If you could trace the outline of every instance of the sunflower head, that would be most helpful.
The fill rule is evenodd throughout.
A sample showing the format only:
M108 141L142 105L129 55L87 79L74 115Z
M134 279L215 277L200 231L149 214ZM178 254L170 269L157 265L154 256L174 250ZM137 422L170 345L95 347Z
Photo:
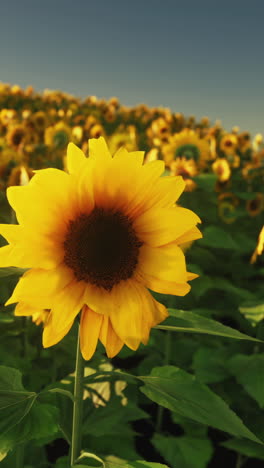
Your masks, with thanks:
M65 149L69 142L71 138L71 130L69 126L67 125L62 121L60 121L54 126L53 126L46 128L44 137L45 143L46 145L60 150Z
M231 171L230 166L228 162L225 158L219 158L215 160L216 161L212 164L212 168L213 172L217 175L219 181L221 182L225 182L229 180L231 175Z
M8 131L6 137L7 142L10 147L16 150L20 147L26 142L28 135L28 133L24 125L14 125L16 126L11 126Z
M220 151L221 151L226 155L231 155L235 154L238 144L238 140L236 135L232 134L226 134L221 138L220 143Z
M168 143L162 147L162 151L164 156L164 161L168 167L172 161L178 158L193 159L195 163L201 167L205 166L206 162L210 157L210 149L208 141L205 139L200 138L198 134L194 130L186 129L181 132L177 134L170 136Z
M18 225L0 225L0 232L10 244L0 249L0 266L11 265L29 269L20 280L7 304L16 303L15 315L30 315L37 310L50 310L44 324L43 347L54 345L67 334L77 316L81 310L80 331L82 355L88 360L93 354L99 340L103 343L109 357L115 356L125 344L135 351L141 342L146 344L152 327L164 320L168 314L166 308L155 300L148 289L166 294L185 295L190 289L188 282L198 276L187 272L181 245L202 237L196 226L200 220L192 211L180 207L175 203L186 185L181 177L161 177L164 171L164 163L158 160L144 165L144 153L138 151L129 153L122 148L112 157L103 138L89 140L89 158L85 157L81 150L72 143L68 147L67 161L68 173L55 169L38 170L26 187L10 187L7 192L8 200L16 212Z
M104 129L101 124L96 124L92 126L90 130L90 138L99 138L99 137L104 135L105 133Z
M192 177L195 177L198 173L197 165L193 159L188 159L179 157L177 158L171 162L170 167L171 171L171 175L178 176L182 176L186 183L185 190L186 191L192 191L196 188L196 184L192 179Z
M261 213L264 208L264 195L261 193L257 193L255 198L250 200L247 200L246 207L247 212L248 212L251 217L254 217Z
M109 137L108 137L107 141L111 154L114 154L119 148L123 147L127 149L129 151L133 151L137 150L137 137L136 130L134 126L130 125L129 128L123 129L121 128Z
M37 132L43 132L47 126L48 124L48 120L47 115L46 113L42 111L37 111L39 112L35 112L31 117L32 120L35 126Z

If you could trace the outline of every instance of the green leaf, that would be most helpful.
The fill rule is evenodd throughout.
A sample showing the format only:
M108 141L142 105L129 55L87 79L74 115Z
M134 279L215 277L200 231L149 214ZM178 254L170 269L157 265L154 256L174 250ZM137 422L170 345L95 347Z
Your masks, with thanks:
M112 462L106 461L105 464L105 468L153 468L170 468L166 465L153 462L149 462L141 460L138 461L128 462L118 463L120 462Z
M228 362L228 367L230 371L235 377L238 383L240 383L251 397L256 400L262 409L264 406L264 354L256 354L251 356L239 354L231 358Z
M206 438L196 438L187 436L175 437L156 434L152 440L153 445L170 465L173 468L206 468L213 454L213 448L211 442Z
M5 366L0 366L0 453L5 453L18 444L33 439L48 437L58 432L57 417L57 409L51 405L45 404L41 404L36 401L38 395L34 392L26 392L22 384L22 375L17 369L9 368Z
M83 425L83 433L92 435L98 437L108 434L121 433L128 430L131 431L130 427L125 425L127 422L147 418L148 414L129 401L126 405L122 405L120 398L113 398L104 406L99 406L98 408L94 408Z
M195 377L176 367L170 366L158 367L153 369L150 376L138 377L144 382L145 386L141 387L141 391L153 401L181 415L207 425L211 426L239 437L244 437L257 442L261 442L243 423L240 419L219 396L214 393L205 385L199 382Z
M227 448L235 451L239 453L248 457L255 458L262 460L264 460L264 449L263 445L253 442L249 440L243 440L234 438L224 442L220 444Z
M199 244L199 245L203 245L208 247L224 249L229 249L234 250L238 248L239 247L232 238L230 234L228 232L221 228L214 226L209 226L204 229L203 234L203 238L198 240Z
M0 278L16 275L17 276L19 276L23 274L28 270L26 269L25 269L14 267L8 267L6 268L0 268Z
M240 312L248 319L253 326L254 326L264 318L264 304L257 304L259 305L251 306L247 306L239 307Z
M213 320L193 313L194 312L173 309L169 309L170 316L165 323L170 323L173 325L159 325L154 328L176 332L199 333L220 336L228 338L243 340L261 341L257 339L249 336L229 327L224 325L219 322Z
M30 410L35 400L37 395L33 392L22 392L8 391L0 390L0 430L1 438L24 418ZM1 439L0 441L0 450L1 448Z

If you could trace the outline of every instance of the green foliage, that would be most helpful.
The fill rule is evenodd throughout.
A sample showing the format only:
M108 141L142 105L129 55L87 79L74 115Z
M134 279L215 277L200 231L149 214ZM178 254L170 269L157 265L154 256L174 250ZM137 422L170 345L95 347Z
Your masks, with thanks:
M235 377L237 381L241 384L251 397L255 399L259 403L260 408L264 408L264 354L260 354L248 356L239 354L231 358L228 363L228 367L230 371Z
M200 333L219 336L235 339L248 340L259 341L259 340L241 333L238 331L229 327L225 326L220 323L215 321L193 313L189 311L177 310L173 309L169 309L170 317L166 322L166 324L157 326L157 328L164 330L179 332ZM174 325L167 325L168 322Z
M208 463L212 457L213 451L212 445L209 439L205 437L198 437L196 438L188 436L174 437L170 437L156 434L152 440L153 445L170 465L173 468L206 468Z
M199 422L203 424L208 425L240 437L244 437L254 441L260 442L258 438L251 432L221 398L211 391L208 387L201 383L193 376L178 368L171 366L165 366L153 369L150 376L139 378L144 382L145 386L141 388L142 392L155 402L181 415Z
M18 370L10 368L4 366L0 366L0 452L2 456L5 455L18 444L24 443L30 440L35 439L46 438L58 432L57 417L57 408L51 405L38 402L37 399L38 395L34 392L26 392L22 384L22 378L21 374Z

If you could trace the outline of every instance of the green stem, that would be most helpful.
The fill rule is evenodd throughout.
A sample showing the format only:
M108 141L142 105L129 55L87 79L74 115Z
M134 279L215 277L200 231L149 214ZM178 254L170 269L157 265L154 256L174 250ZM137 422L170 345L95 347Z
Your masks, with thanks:
M166 334L165 346L164 365L168 365L170 361L171 345L171 338L172 336L170 331L167 331ZM164 408L163 406L158 406L157 415L156 425L155 429L158 433L161 429L163 416Z
M23 468L24 466L24 448L25 448L24 444L19 444L16 450L15 461L15 468Z
M71 466L73 466L75 461L79 457L81 449L82 423L83 394L83 388L84 366L84 360L81 353L80 346L80 326L79 328L76 355L75 379L74 392L73 420L72 427L71 457Z

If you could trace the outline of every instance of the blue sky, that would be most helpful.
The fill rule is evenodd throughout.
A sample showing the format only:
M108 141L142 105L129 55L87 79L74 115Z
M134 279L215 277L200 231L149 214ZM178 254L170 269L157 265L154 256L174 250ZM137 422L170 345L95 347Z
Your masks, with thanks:
M151 106L164 106L186 115L209 116L211 120L220 119L227 130L238 124L242 130L264 133L264 61L263 57L264 41L264 1L252 0L243 4L240 0L216 2L211 1L145 0L44 0L2 0L0 20L0 80L25 87L30 84L38 91L48 88L59 89L81 97L92 95L108 98L116 95L123 104L131 106L143 102Z

